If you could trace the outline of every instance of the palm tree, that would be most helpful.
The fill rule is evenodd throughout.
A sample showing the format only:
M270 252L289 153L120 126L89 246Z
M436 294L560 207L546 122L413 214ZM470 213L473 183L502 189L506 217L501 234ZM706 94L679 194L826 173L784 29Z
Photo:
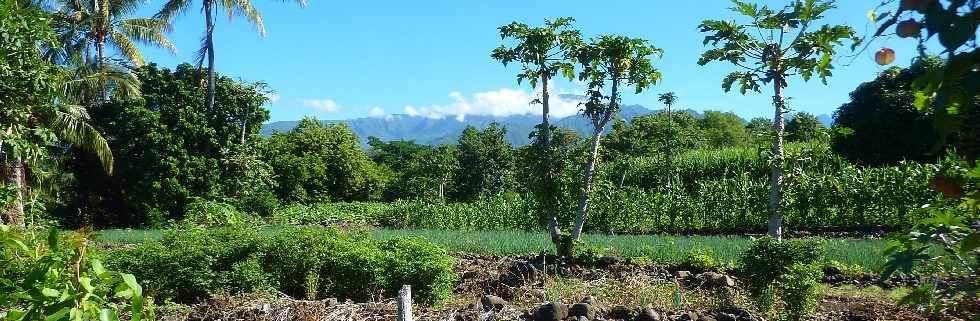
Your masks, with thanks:
M202 40L202 46L197 53L198 66L202 65L206 56L208 63L208 81L207 110L209 115L213 108L215 97L215 71L214 54L213 33L215 24L214 19L215 11L219 5L226 10L229 20L236 15L242 16L254 26L261 37L265 36L265 30L261 14L255 9L250 0L201 0L203 11L205 15L205 34ZM193 0L168 0L160 11L154 17L169 21L182 14L191 6ZM305 0L297 0L301 6L305 6Z
M677 98L675 92L667 92L660 95L658 99L667 106L668 130L668 134L666 138L666 168L667 186L668 196L672 195L672 178L671 174L672 160L671 141L674 134L672 120L671 108Z
M126 64L139 67L145 63L137 44L164 48L173 53L177 50L164 33L171 31L171 24L166 20L154 18L128 18L142 2L138 0L55 0L54 27L60 39L61 48L46 48L45 55L51 61L68 66L75 80L67 97L76 99L80 102L90 105L107 98L113 88L130 97L138 96L139 81ZM107 46L117 52L123 59L111 61L105 50Z
M85 108L78 105L57 104L52 108L31 108L30 114L26 128L50 130L58 139L92 152L99 158L101 164L105 171L111 174L113 170L113 157L107 141L88 121L89 117ZM3 211L5 219L8 223L20 226L24 226L24 201L28 183L26 172L27 165L32 165L41 160L36 158L27 159L22 156L9 157L0 150L0 173L4 173L2 183L12 185L16 190L14 203ZM33 142L37 144L45 144L45 142Z

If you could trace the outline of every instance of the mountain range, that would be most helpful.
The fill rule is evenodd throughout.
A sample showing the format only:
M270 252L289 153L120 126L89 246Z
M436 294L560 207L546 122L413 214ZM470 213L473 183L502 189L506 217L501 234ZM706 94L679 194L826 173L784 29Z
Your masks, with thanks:
M373 136L385 141L400 140L413 140L417 143L431 145L455 143L463 130L468 126L474 126L482 129L495 121L507 129L506 138L511 145L516 146L524 145L530 142L529 134L534 127L542 121L540 115L532 114L501 116L467 115L461 122L453 117L435 118L402 114L394 114L383 117L369 117L341 120L322 120L326 124L344 122L360 138L362 146L367 146L368 137ZM570 128L585 137L591 135L592 123L581 114L560 118L553 118L553 126ZM296 127L299 121L277 121L264 124L260 132L262 136L269 136L277 132L286 132ZM618 116L629 122L635 117L661 111L648 109L640 105L624 105ZM816 117L826 126L830 126L832 120L829 115L824 114ZM695 110L685 109L677 112L689 112L699 118L703 115Z

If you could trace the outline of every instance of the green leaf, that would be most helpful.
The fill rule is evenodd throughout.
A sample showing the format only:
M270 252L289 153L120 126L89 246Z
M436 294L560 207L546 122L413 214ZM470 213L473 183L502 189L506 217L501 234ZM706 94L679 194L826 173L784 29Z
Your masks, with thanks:
M46 321L52 321L67 320L68 315L71 310L72 309L68 307L64 307L56 312L48 315L43 319Z
M47 297L51 297L54 298L60 296L61 292L55 289L48 288L45 288L41 289L41 294Z
M56 252L58 249L58 245L59 233L58 229L54 228L50 228L49 230L48 228L47 240L48 246L51 250Z
M134 295L137 296L142 296L142 288L137 282L134 276L131 274L121 273L122 277L127 286L131 289L132 289Z

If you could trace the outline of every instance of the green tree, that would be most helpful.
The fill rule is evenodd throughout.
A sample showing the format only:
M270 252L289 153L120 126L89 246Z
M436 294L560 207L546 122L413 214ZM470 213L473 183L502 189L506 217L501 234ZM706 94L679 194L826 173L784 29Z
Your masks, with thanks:
M823 134L826 129L816 116L805 112L798 112L793 115L792 119L788 122L786 127L787 139L791 141L796 141L800 142L818 140L823 139Z
M414 140L401 140L385 142L376 137L372 136L368 138L369 149L368 153L372 160L379 164L385 165L396 171L402 171L413 160L417 158L424 152L432 147L415 143Z
M916 60L911 67L904 69L893 67L879 74L875 80L860 84L850 95L850 101L840 106L834 113L834 125L836 134L831 138L834 151L854 162L871 165L896 164L902 160L928 161L935 160L934 149L938 141L933 125L933 118L931 114L919 112L915 105L915 91L911 88L912 82L932 70L942 70L945 61L935 57Z
M748 133L744 121L737 115L731 112L710 111L706 111L703 116L699 121L699 126L704 132L706 143L711 148L734 146L743 145L748 139Z
M492 123L481 131L472 126L468 126L462 133L458 141L458 158L459 170L456 176L457 198L463 200L473 200L482 197L496 195L506 190L511 183L514 164L512 148L505 139L506 129L496 123Z
M84 108L64 103L63 90L69 76L64 69L45 60L39 47L58 47L55 33L48 23L49 15L33 5L23 5L11 0L1 0L0 5L0 34L0 58L0 172L2 179L1 189L10 194L10 202L0 202L4 221L13 225L24 226L24 196L29 191L26 167L36 164L47 157L47 147L63 141L93 152L104 170L111 173L113 169L113 156L105 139L88 122L88 115Z
M818 28L814 28L826 12L836 7L833 1L809 0L797 0L778 10L737 0L732 0L734 6L731 10L748 18L751 22L739 25L732 21L704 20L699 27L701 32L708 33L702 43L715 47L704 52L698 63L704 65L714 61L729 62L742 69L731 73L723 79L722 87L727 93L737 81L742 95L750 90L759 92L763 84L773 84L774 117L772 127L774 132L771 156L773 160L770 180L771 186L769 213L769 234L781 240L782 230L782 218L780 208L780 196L784 150L783 144L785 101L783 89L788 86L788 80L794 75L800 75L806 82L816 74L824 83L832 74L832 61L838 47L847 39L852 39L856 46L859 41L854 35L853 29L844 25L824 25Z
M571 233L571 241L578 241L585 223L592 184L597 165L601 138L607 124L620 109L620 86L632 86L637 94L660 80L661 74L653 65L650 59L652 55L662 56L662 50L650 45L646 40L621 36L605 35L593 39L576 52L576 57L582 68L578 78L588 83L588 99L582 112L592 123L593 131L590 143L589 159L585 166L581 194L579 198L575 226ZM606 84L610 85L609 96L603 93Z
M92 160L87 155L75 153L67 168L85 188L75 187L78 191L69 205L55 211L70 226L89 224L106 226L154 224L180 218L193 198L219 200L232 190L224 186L226 180L240 180L227 176L242 172L225 166L238 166L239 161L228 159L233 152L250 150L258 139L258 131L269 116L269 111L261 107L267 100L266 96L256 91L258 87L222 76L218 78L218 96L213 118L207 117L201 107L205 99L204 93L197 89L203 72L188 64L182 64L172 70L149 64L135 71L140 80L142 96L135 98L117 96L91 111L92 122L107 138L117 160L115 173L111 177L91 169Z
M205 31L201 47L197 53L198 66L202 66L206 57L208 64L208 75L206 107L209 116L214 107L216 94L216 76L213 38L215 25L216 11L221 8L225 9L230 22L234 16L242 16L253 25L260 36L264 37L266 33L262 16L249 0L200 0L205 20ZM153 18L165 21L171 21L178 16L186 12L193 3L193 0L167 0L163 7ZM305 6L305 0L296 0L301 6Z
M378 199L385 183L378 167L360 147L358 137L344 123L325 125L320 121L310 118L302 119L298 126L289 132L275 134L266 140L262 146L265 159L274 169L278 185L277 194L282 201L308 203L336 200L345 201L362 201Z
M580 32L572 28L573 18L565 17L553 21L545 20L545 27L531 27L525 24L514 22L499 28L502 39L512 38L518 43L513 47L501 46L495 49L491 56L505 65L513 61L522 63L522 72L517 75L518 84L526 78L534 89L540 79L542 86L541 98L534 101L542 105L542 121L538 132L545 154L544 161L540 165L540 174L543 178L540 185L541 189L536 193L549 220L549 227L553 243L559 242L554 175L551 144L552 128L549 117L550 107L549 80L559 72L569 79L574 79L574 68L572 55L582 42Z

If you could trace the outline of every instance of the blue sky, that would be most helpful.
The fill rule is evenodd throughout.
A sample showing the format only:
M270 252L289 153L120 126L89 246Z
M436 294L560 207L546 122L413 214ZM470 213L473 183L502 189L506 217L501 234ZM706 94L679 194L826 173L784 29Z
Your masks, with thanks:
M518 71L516 64L506 67L488 57L491 50L502 44L496 27L515 21L538 25L548 18L571 16L585 36L616 34L644 38L666 52L655 64L663 73L663 82L638 95L628 92L623 97L624 103L661 108L655 97L660 93L671 90L679 94L678 108L733 111L746 118L761 116L771 117L771 93L725 93L720 87L721 79L734 67L717 62L701 68L695 63L706 48L700 44L704 36L695 29L702 19L732 19L728 0L655 1L419 1L310 1L305 8L280 1L253 0L264 18L268 36L261 39L245 19L219 17L215 34L217 71L249 82L266 81L276 92L274 102L269 105L272 121L297 119L308 115L327 120L406 113L433 116L464 117L469 114L502 115L532 111L526 104L532 94L528 84L518 85L513 77ZM897 53L896 65L907 66L914 53L914 41L879 38L866 52L839 60L834 76L825 87L817 80L791 79L787 94L792 108L816 114L831 114L859 83L873 79L876 73L885 69L873 62L873 53L882 46L894 48ZM143 49L147 60L169 67L194 60L204 25L199 2L176 22L171 38L179 50L176 55L154 48ZM826 23L847 23L862 33L873 31L866 14L879 0L842 0L826 19ZM582 85L570 82L558 82L553 89L558 92L579 93ZM163 4L163 0L150 0L138 15L151 15ZM573 102L558 108L561 115L575 112ZM775 7L784 1L764 1ZM852 56L848 47L842 53Z

